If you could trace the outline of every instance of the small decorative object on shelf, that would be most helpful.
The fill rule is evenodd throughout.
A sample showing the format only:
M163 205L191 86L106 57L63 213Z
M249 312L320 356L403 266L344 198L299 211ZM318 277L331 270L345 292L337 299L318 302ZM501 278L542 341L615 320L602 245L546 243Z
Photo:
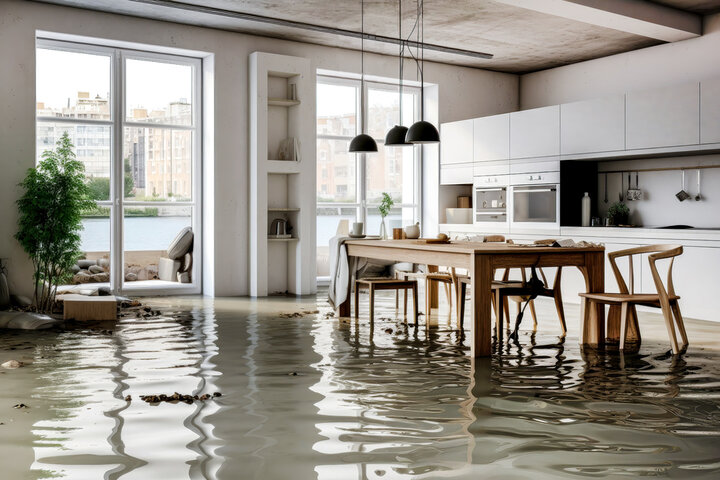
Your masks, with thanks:
M389 213L394 204L394 201L388 193L384 192L382 194L382 200L378 208L382 218L380 230L380 235L379 233L381 239L387 239L387 234L385 222L385 218Z
M278 152L277 156L278 160L299 161L300 159L300 144L298 139L292 137L281 141L279 145Z
M621 202L616 202L609 207L607 216L611 222L614 226L628 225L630 212L628 206Z

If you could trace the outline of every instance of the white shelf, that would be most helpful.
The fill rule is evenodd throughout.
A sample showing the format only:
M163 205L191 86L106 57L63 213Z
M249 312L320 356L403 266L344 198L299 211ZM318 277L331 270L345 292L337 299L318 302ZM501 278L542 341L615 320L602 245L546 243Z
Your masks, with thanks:
M300 173L300 162L289 160L267 160L267 173L276 174L295 174Z
M268 207L268 212L299 212L301 208L282 208Z
M300 105L301 102L298 100L287 99L281 98L268 98L268 106L275 106L288 107Z
M300 239L294 237L292 238L268 238L268 242L294 242L299 240Z

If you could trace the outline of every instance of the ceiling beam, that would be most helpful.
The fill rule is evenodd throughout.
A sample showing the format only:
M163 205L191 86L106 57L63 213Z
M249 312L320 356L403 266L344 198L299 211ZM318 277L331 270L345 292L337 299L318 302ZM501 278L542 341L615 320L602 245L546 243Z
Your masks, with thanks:
M669 42L672 42L702 36L702 16L692 13L643 0L495 0L502 3L590 24Z

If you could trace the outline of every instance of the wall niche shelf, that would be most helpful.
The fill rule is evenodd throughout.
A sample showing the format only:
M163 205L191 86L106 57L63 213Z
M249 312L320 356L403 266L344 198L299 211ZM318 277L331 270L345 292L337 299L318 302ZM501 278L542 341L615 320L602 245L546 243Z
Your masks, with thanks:
M297 106L302 103L298 100L289 99L283 98L268 98L268 106L275 106L286 107Z
M279 292L299 295L316 294L316 209L314 184L316 180L315 147L315 69L309 59L297 57L255 52L249 55L250 111L250 295L256 298ZM299 160L279 160L281 147L291 137L299 141L295 151ZM282 218L290 228L291 238L270 238L272 222ZM304 102L293 98L302 98Z

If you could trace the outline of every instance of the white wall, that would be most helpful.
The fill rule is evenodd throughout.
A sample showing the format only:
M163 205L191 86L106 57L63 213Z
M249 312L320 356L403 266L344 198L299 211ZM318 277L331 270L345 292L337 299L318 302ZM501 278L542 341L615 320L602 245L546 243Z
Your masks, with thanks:
M214 93L216 101L212 112L215 129L213 175L210 185L206 184L206 193L214 189L211 206L214 219L212 245L207 245L205 268L213 268L214 294L219 295L246 295L248 291L248 174L248 55L255 51L301 56L313 59L317 68L340 71L359 72L360 60L357 52L177 24L17 0L3 0L0 4L0 84L2 90L0 101L0 138L2 174L0 180L0 257L10 258L10 282L14 291L29 293L31 266L14 238L17 217L14 203L19 195L18 184L35 159L35 31L40 30L206 52L214 55ZM510 111L518 107L518 77L511 75L426 62L425 81L438 84L439 121L443 122ZM369 54L365 62L367 73L393 78L397 67L396 58Z
M720 62L718 61L720 49L720 14L705 17L704 26L704 35L697 38L647 48L584 62L523 75L520 82L520 101L522 109L526 109L612 95L636 90L687 83L720 76Z

